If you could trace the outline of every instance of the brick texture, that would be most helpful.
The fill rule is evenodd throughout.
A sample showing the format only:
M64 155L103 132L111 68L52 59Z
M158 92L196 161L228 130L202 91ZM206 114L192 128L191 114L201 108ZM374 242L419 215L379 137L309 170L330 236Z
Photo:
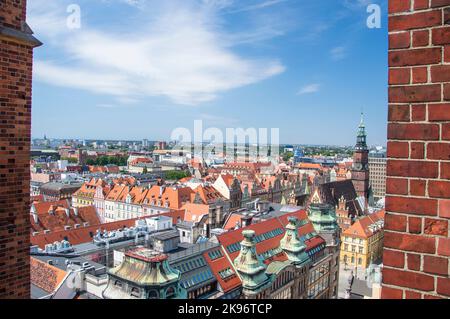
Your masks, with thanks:
M31 124L31 101L33 45L16 39L0 35L0 162L0 298L30 298L29 233L29 185L30 181L29 164ZM25 20L26 0L5 0L0 2L0 26L23 31L22 27Z
M389 0L389 100L386 199L386 212L383 263L383 278L382 299L434 299L450 297L449 261L450 251L449 225L450 219L450 99L450 24L449 20L450 0Z

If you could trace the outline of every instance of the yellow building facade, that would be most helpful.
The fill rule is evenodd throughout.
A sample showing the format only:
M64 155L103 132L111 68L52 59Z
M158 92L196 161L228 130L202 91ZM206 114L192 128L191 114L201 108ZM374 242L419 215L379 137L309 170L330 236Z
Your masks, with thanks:
M365 216L355 221L355 223L347 229L342 232L341 237L341 247L340 262L349 267L356 267L364 269L377 260L382 258L384 230L384 211L380 211L373 214Z

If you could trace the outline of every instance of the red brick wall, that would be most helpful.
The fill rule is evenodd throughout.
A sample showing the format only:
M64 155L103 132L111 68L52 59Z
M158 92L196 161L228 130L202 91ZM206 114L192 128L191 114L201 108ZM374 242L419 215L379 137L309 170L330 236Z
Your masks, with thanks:
M389 104L387 185L384 259L382 298L425 298L450 297L449 261L450 251L449 225L450 215L450 36L450 0L389 0Z
M30 46L12 41L0 36L0 162L0 298L28 298L30 282L29 255L29 189L30 175L29 166L31 114L32 50ZM0 3L0 25L19 29L25 18L25 0L7 0Z

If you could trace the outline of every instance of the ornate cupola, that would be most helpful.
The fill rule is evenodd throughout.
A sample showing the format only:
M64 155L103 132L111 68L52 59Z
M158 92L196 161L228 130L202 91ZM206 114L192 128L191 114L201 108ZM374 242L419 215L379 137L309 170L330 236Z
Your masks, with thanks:
M286 254L288 258L294 265L299 266L309 261L309 257L306 252L306 246L304 242L299 238L298 231L298 219L291 215L288 219L289 223L286 227L286 231L284 236L280 242L280 247Z
M109 270L109 276L108 284L103 294L104 299L182 299L186 298L186 290L180 286L180 282L181 272L171 268L168 262L168 256L143 247L140 247L131 251L125 253L123 262L117 267Z
M241 249L239 255L234 261L234 266L238 273L242 281L243 293L247 296L257 295L268 285L270 285L270 279L265 272L266 271L266 267L261 259L256 253L255 240L255 232L252 230L245 230L242 232L244 239L241 243Z

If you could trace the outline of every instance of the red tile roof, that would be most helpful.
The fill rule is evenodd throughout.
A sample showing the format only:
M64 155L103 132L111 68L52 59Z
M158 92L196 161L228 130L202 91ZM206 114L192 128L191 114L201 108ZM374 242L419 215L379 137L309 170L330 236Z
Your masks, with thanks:
M44 202L37 202L32 204L37 214L43 214L48 213L49 209L53 206L55 208L61 207L65 208L69 208L70 204L68 200L58 200L60 201Z
M302 236L314 232L314 226L308 221L306 210L299 210L299 211L282 215L282 216L270 219L259 223L253 224L247 227L227 232L218 236L218 240L225 249L230 245L241 242L244 239L242 233L243 229L249 229L254 230L257 236L261 234L269 232L278 228L282 228L282 234L276 236L260 242L256 244L256 250L259 255L267 251L278 247L281 239L284 235L285 227L288 223L288 217L293 216L297 217L300 220L307 220L307 223L298 228L299 235ZM317 235L315 241L311 240L305 242L308 250L312 249L325 242L324 239ZM237 257L239 251L237 251L229 254L232 260ZM286 256L281 259L286 260Z
M189 187L168 187L155 185L149 190L145 196L144 203L148 203L146 204L151 205L154 200L156 206L160 206L164 207L168 202L168 207L172 209L180 209L183 205L191 200L191 195L195 192ZM161 205L157 205L159 201Z
M140 219L159 216L164 216L171 217L174 225L176 224L178 219L184 219L184 210L172 210L174 211L138 218L125 220L102 224L92 225L91 226L74 229L51 232L47 234L42 233L30 237L31 244L39 246L43 250L46 244L52 244L57 241L67 240L72 245L76 245L84 243L92 242L93 237L98 229L110 231L121 229L125 227L129 228L135 226L135 222Z
M213 274L222 288L225 293L229 292L241 285L241 281L236 273L229 277L224 280L218 273L229 268L235 271L233 266L230 261L227 257L222 247L219 247L215 250L220 250L223 256L213 260L209 257L208 251L203 253L205 259L210 267ZM213 249L209 251L213 251Z
M63 230L67 226L73 227L78 224L78 225L83 226L84 222L90 225L97 225L101 223L100 219L94 206L89 206L76 208L66 208L69 206L62 206L50 205L47 211L43 210L41 205L37 214L38 221L36 224L34 218L30 213L31 232L41 232L45 230L49 230L53 232ZM76 216L75 210L79 211ZM67 209L69 210L67 216Z
M380 211L363 217L356 220L353 225L352 225L343 232L343 235L352 236L367 239L373 235L377 231L373 232L368 227L380 221L384 220L385 214L385 210L380 210Z
M299 234L301 236L314 232L314 228L307 218L307 213L303 210L287 214L258 223L240 229L229 231L216 237L221 245L221 249L223 256L213 261L206 252L204 256L212 270L212 271L225 293L230 291L240 286L241 282L237 275L232 276L225 281L219 274L220 271L230 268L236 271L232 263L234 259L239 255L239 249L231 252L227 250L227 246L239 244L243 239L242 230L247 229L255 230L256 236L278 229L282 231L279 235L266 239L256 243L256 252L260 255L270 250L278 248L285 231L285 227L288 223L288 216L295 216L300 220L307 220L307 223L298 228ZM305 242L308 251L325 243L324 239L317 235L306 241ZM288 259L285 253L281 252L263 261L268 264L274 261L284 261ZM236 216L241 217L237 214L233 214Z
M32 257L30 257L30 277L31 283L49 293L49 294L54 293L66 276L67 274L65 271Z
M191 197L191 201L193 202L196 196L196 195L197 193L200 197L204 204L208 204L214 202L218 200L225 200L225 196L224 198L214 187L210 186L205 186L199 185L194 191L196 194L192 194Z

